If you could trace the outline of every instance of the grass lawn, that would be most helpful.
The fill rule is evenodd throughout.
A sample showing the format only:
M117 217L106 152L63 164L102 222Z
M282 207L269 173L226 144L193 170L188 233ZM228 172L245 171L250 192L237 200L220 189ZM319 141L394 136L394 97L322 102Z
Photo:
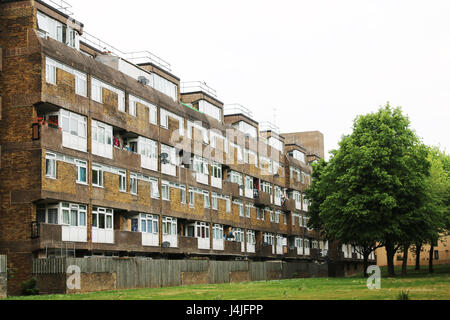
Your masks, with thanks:
M387 278L386 270L382 269L382 290L367 290L366 281L360 275L348 278L315 278L257 282L234 284L219 284L164 288L126 290L70 295L57 295L26 297L14 297L10 300L397 300L401 291L408 291L410 300L450 300L450 266L435 266L435 273L431 275L427 273L427 267L422 267L423 271L417 272L410 268L408 277ZM396 269L397 274L400 274L400 269Z

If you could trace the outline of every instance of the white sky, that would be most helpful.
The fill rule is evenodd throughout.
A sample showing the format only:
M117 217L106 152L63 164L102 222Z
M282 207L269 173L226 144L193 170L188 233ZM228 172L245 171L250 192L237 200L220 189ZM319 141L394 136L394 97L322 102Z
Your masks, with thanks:
M282 132L307 131L321 131L325 136L326 153L337 146L342 134L349 134L354 119L357 115L375 111L389 101L393 107L401 106L412 122L412 127L426 144L439 146L450 153L450 0L291 0L243 0L167 0L155 1L67 0L72 4L73 17L85 24L85 30L116 47L126 52L149 50L172 64L173 73L185 81L204 81L218 91L218 98L226 104L239 103L252 110L257 121L276 121Z

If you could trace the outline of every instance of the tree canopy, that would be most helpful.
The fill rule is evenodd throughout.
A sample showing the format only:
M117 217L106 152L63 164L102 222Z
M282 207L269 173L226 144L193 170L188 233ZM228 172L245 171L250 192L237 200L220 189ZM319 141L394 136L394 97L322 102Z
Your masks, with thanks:
M363 247L365 259L375 247L376 243L392 246L411 238L418 223L423 217L423 211L419 210L425 202L426 192L424 182L429 173L428 151L410 127L410 122L400 108L392 108L388 105L377 112L357 117L354 122L352 134L343 137L339 144L339 149L332 151L332 156L329 162L322 161L314 166L313 182L311 187L307 192L307 196L311 202L310 211L310 225L316 228L321 227L330 238L338 241Z

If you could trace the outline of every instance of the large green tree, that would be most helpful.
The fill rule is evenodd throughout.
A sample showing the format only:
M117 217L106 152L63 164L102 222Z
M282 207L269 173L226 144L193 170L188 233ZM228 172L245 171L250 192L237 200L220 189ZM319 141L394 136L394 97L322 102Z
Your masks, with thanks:
M381 245L386 247L388 259L388 268L390 275L394 275L393 259L397 249L408 238L413 227L417 225L417 209L423 205L425 195L424 180L428 173L427 150L410 127L409 119L403 115L400 108L392 108L388 105L377 112L358 117L354 122L352 134L343 137L339 144L339 149L332 152L332 157L328 163L324 162L315 165L313 183L307 194L310 201L310 225L316 228L321 227L330 239L360 247L364 258L365 270L367 270L369 254Z

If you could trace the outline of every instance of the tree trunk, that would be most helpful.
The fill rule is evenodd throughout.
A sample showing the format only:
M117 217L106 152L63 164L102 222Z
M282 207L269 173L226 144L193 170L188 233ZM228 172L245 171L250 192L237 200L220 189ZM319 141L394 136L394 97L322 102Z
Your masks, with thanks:
M431 245L429 256L429 273L433 273L434 272L433 265L434 249L434 245Z
M422 245L420 244L416 244L416 248L415 253L416 257L415 270L418 271L420 270L420 258Z
M385 247L386 249L387 257L388 275L389 277L393 277L395 276L394 261L395 251L394 245L388 242Z
M406 246L405 244L403 248L404 250L403 258L402 269L402 276L406 276L407 275L407 271L408 255L410 245L408 243Z
M364 250L363 256L364 260L363 262L364 270L364 277L367 278L368 278L368 274L367 271L369 266L368 261L368 260L370 253L368 253Z

